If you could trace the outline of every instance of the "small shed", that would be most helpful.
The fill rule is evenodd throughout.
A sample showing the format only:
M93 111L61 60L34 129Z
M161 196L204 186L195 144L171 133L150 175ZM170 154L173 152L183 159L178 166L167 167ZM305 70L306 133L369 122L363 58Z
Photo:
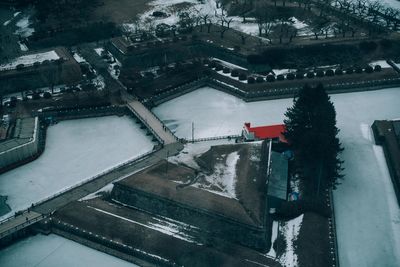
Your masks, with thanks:
M284 136L283 133L284 133L286 129L284 124L281 124L265 126L251 127L251 124L247 122L248 123L245 123L242 131L242 135L245 141L253 141L269 139L280 142L287 143L287 141Z

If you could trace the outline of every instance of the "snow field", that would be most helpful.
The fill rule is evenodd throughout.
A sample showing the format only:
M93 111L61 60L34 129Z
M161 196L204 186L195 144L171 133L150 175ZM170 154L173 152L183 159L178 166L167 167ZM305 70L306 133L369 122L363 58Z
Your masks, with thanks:
M400 87L382 90L331 95L337 114L337 125L340 130L339 137L345 149L340 157L344 160L344 179L338 189L334 191L334 198L339 254L341 266L396 266L400 259L400 212L387 167L381 147L375 146L370 128L374 120L398 118L400 113ZM286 109L292 105L292 99L285 99L247 103L235 97L208 87L204 87L188 94L181 96L156 107L154 111L178 137L191 138L191 125L194 121L195 131L195 138L200 138L225 135L240 134L244 122L250 122L254 125L265 125L282 123Z
M42 155L35 161L0 175L0 195L8 196L7 204L11 207L11 212L1 217L0 220L10 216L16 211L27 208L33 203L52 195L62 190L98 174L119 164L134 158L153 149L153 143L130 117L108 116L104 117L64 121L49 127L47 131L46 147Z
M34 64L36 62L40 63L46 60L58 60L59 58L58 54L53 50L51 51L41 53L25 55L17 58L12 61L9 63L0 65L0 71L5 70L11 69L15 69L19 64L30 65Z
M58 266L63 267L70 267L68 266L81 267L91 266L104 267L112 266L119 267L138 267L138 266L107 254L98 251L56 235L52 234L45 236L40 234L22 240L10 246L5 248L0 251L0 266L15 267L25 266L48 267Z
M19 28L15 31L16 36L17 35L20 35L21 37L26 38L30 36L35 32L34 28L32 28L30 27L31 23L30 19L30 15L26 15L16 22L15 26Z

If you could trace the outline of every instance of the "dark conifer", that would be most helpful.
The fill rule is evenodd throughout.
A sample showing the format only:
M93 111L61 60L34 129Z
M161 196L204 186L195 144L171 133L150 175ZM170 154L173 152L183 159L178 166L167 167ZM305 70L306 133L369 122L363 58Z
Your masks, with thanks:
M294 99L293 106L289 108L285 114L286 118L285 123L287 131L285 136L292 146L295 152L297 162L302 172L302 175L307 183L309 191L319 195L323 188L330 187L335 187L338 183L338 179L342 177L340 173L342 161L338 157L339 153L343 150L337 136L339 131L336 125L336 112L333 104L321 84L317 86L312 87L305 85Z

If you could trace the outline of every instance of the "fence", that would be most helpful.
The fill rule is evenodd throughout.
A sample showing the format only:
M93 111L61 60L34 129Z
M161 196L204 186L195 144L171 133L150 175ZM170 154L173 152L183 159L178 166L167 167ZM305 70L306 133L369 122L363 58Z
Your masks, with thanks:
M158 150L153 148L153 150L145 153L139 156L120 164L116 166L106 170L101 173L72 186L66 188L60 191L33 204L36 207L67 192L77 188L96 179L100 177L108 174L118 169L143 160L148 156ZM16 226L8 231L14 232L24 228L25 227L31 225L24 223ZM1 225L16 218L13 216L1 221L0 224ZM17 216L25 214L27 210L16 211ZM1 238L9 234L9 233L5 235L1 234L0 237ZM40 220L46 217L48 215L41 215L43 216Z
M337 238L336 227L335 217L334 206L333 198L332 189L329 189L329 199L331 210L331 219L329 222L330 230L333 236L329 235L333 240L332 239L333 248L331 248L331 254L334 254L334 256L332 255L333 266L338 267L340 267L339 261L338 248Z
M143 118L135 111L133 107L131 107L128 103L128 107L131 112L140 120L153 135L159 142L160 144L164 144L164 141L156 132L147 122L144 118ZM157 116L156 118L158 119Z
M192 139L188 139L184 138L185 141L188 142L201 142L217 140L226 139L233 139L238 138L241 136L239 135L226 135L224 136L209 137L205 138Z
M40 216L33 218L23 222L23 223L16 226L4 232L0 233L0 239L1 239L20 230L25 228L49 216L47 215L41 214ZM2 225L5 221L12 221L10 220L15 218L13 217L11 217L7 219L2 221ZM25 214L27 212L23 212L21 215Z

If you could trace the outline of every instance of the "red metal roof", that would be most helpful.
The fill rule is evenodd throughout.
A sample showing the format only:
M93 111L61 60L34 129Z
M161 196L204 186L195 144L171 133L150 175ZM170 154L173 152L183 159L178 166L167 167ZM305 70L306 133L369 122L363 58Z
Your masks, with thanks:
M280 138L278 139L282 142L288 143L283 134L284 131L285 133L285 125L283 124L265 126L253 127L252 128L250 123L245 123L245 127L246 127L248 131L254 133L255 137L259 139L267 139Z

